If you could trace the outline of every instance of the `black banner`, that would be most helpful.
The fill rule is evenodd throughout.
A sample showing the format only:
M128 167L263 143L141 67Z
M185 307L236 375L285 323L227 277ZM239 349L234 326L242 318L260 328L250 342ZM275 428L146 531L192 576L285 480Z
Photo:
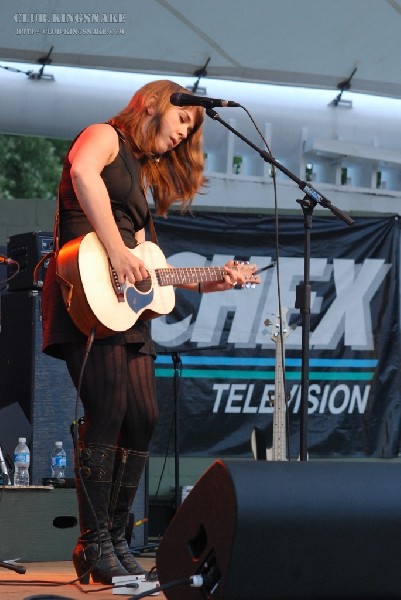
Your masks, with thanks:
M179 409L179 441L181 454L197 456L251 456L251 434L255 426L261 429L269 448L273 443L273 427L276 366L285 354L285 395L288 405L286 437L292 456L297 457L299 450L302 350L302 319L296 304L296 291L304 276L304 216L280 218L277 243L275 221L272 216L243 214L204 213L194 216L173 215L155 222L159 243L170 264L176 267L221 266L230 258L249 262L263 268L276 261L276 266L261 273L262 283L254 288L200 295L186 290L176 290L176 305L173 312L152 322L152 334L158 349L156 368L161 419L152 443L152 454L164 454L171 443L175 408ZM309 336L309 388L307 430L309 456L398 456L400 442L400 348L399 331L400 309L399 295L400 239L398 217L357 218L351 227L330 216L313 218L310 267L311 295L311 324ZM286 329L282 347L272 331L272 323ZM279 303L278 287L280 292L283 322L278 319Z

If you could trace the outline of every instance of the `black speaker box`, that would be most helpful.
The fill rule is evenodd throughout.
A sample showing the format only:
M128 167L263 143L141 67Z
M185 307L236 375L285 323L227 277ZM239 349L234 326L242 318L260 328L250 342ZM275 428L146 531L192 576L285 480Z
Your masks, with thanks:
M64 362L42 354L41 293L37 290L8 292L1 296L1 314L0 355L2 359L0 366L0 388L2 392L0 400L0 408L17 402L32 427L32 437L30 441L31 459L31 484L38 485L42 483L42 478L51 476L50 453L56 440L61 440L67 453L67 477L73 477L72 454L73 450L72 439L69 428L75 416L75 407L76 393L70 379ZM83 416L80 404L78 416Z
M1 424L0 431L15 432L14 442L10 439L10 435L4 436L4 443L8 454L12 454L20 436L27 436L31 453L30 481L34 485L42 485L42 479L51 476L51 451L56 440L62 441L67 454L66 478L73 478L73 444L70 426L75 417L76 403L76 391L71 381L64 361L42 354L41 294L38 290L8 292L1 295L0 327L0 414ZM137 521L147 518L147 477L145 469L132 510ZM135 546L147 544L147 526L134 528ZM79 401L78 406L78 417L83 416L83 410ZM28 437L27 421L31 428L31 438ZM15 404L19 404L20 410L15 411Z
M160 583L164 584L198 575L204 577L200 588L181 585L164 590L168 600L190 600L212 598L231 600L375 598L399 598L401 594L401 464L379 462L268 462L242 460L229 462L217 461L205 472L184 501L166 531L157 553L157 567Z
M42 287L48 265L48 261L44 261L38 271L38 281L34 282L34 270L41 258L53 250L53 234L48 232L30 232L9 236L7 247L7 256L18 263L19 267L19 271L15 275L15 266L8 266L8 277L11 277L8 284L8 289L11 291L36 289Z

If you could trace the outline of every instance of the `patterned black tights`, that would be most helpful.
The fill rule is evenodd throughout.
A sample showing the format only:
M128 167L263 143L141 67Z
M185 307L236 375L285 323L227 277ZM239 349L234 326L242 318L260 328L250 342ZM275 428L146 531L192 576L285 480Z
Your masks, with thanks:
M116 445L137 451L146 452L159 415L156 398L153 357L138 353L134 346L98 344L95 342L90 350L85 368L80 391L80 396L84 409L84 424L80 428L79 439L86 443ZM73 382L77 388L86 348L75 344L65 344L63 349L68 369Z

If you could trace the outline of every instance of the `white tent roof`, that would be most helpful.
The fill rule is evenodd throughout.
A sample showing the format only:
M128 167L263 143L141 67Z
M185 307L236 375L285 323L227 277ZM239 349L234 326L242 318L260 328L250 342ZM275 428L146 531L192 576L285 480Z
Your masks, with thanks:
M0 0L0 61L14 61L27 63L27 69L37 69L41 59L49 54L53 65L75 66L148 73L193 76L207 64L206 71L209 78L227 79L333 89L353 75L351 81L352 91L396 97L401 97L401 0L115 0L42 0L38 4L28 0Z

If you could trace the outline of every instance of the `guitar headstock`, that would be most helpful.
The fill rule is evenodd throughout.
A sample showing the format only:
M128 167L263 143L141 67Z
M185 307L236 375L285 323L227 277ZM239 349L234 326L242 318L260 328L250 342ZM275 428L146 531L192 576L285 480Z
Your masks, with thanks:
M256 284L260 284L260 277L255 274L258 270L257 265L246 262L235 262L235 268L241 275L245 279L245 283L241 287L251 288L255 287Z
M286 318L288 312L288 308L284 307L281 307L281 320L280 317L280 309L278 310L276 315L272 323L272 331L271 338L276 344L278 339L283 339L287 338L290 334L291 330L288 325Z

